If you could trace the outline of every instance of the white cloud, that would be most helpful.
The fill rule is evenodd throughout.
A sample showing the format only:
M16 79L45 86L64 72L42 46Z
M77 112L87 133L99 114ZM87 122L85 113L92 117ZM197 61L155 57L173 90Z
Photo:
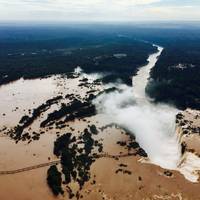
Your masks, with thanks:
M163 6L163 0L0 0L0 20L39 20L46 21L44 20L65 21L111 21L115 20L118 21L129 21L166 19L170 18L179 19L181 15L183 17L185 10L188 13L189 14L185 16L190 18L196 18L200 19L197 10L198 6L194 7L195 13L192 12L193 7L192 5L184 8L184 10L181 6L177 6L176 9L171 9L171 7L167 7ZM162 3L162 7L159 7L159 3Z
M200 14L199 10L200 8L198 6L194 6L190 5L186 6L182 5L184 6L161 6L148 8L147 12L150 12L148 13L161 18L159 19L166 19L171 20L175 19L180 20L199 20L200 18Z

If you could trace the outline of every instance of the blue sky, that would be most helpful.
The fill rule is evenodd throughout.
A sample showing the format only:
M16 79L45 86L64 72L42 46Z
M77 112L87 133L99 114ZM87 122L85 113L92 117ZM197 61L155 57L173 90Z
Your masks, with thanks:
M154 20L158 21L163 20L181 20L185 21L190 20L200 20L200 0L0 0L0 21L14 21L18 20L25 21L93 21L143 21Z

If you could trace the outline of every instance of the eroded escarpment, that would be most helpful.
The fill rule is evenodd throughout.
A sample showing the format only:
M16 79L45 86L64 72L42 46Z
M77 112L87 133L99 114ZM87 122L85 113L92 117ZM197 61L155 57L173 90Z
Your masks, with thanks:
M197 182L199 181L200 161L200 111L196 110L188 109L186 110L181 112L176 115L176 131L178 135L178 139L181 146L181 150L182 156L179 166L178 166L181 172L182 173L183 173L185 177L193 182Z

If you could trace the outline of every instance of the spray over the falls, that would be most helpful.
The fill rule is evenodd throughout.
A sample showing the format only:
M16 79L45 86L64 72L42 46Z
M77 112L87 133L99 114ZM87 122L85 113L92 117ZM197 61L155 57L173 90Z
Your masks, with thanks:
M150 71L157 61L163 49L157 45L158 52L153 54L149 56L148 60L148 64L140 68L136 76L133 77L133 87L130 87L118 84L117 87L120 87L121 91L119 92L117 91L99 96L95 101L95 105L100 113L104 113L110 118L112 122L116 123L127 129L136 136L136 139L139 143L142 148L146 151L151 162L161 166L162 167L170 169L175 169L180 159L180 151L177 139L175 133L175 117L178 110L168 105L162 104L155 104L151 103L150 99L146 96L145 89L148 82Z

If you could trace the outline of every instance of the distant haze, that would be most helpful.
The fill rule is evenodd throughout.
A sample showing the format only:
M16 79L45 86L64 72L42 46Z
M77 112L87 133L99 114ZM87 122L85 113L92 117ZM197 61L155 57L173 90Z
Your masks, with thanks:
M185 21L189 20L193 20L197 21L200 20L200 0L0 0L0 21L34 21L38 22L42 21L47 22L52 21L56 22L58 21L62 22L79 21L89 21L93 22L104 21L127 21L158 20L156 21L165 20L181 20Z

